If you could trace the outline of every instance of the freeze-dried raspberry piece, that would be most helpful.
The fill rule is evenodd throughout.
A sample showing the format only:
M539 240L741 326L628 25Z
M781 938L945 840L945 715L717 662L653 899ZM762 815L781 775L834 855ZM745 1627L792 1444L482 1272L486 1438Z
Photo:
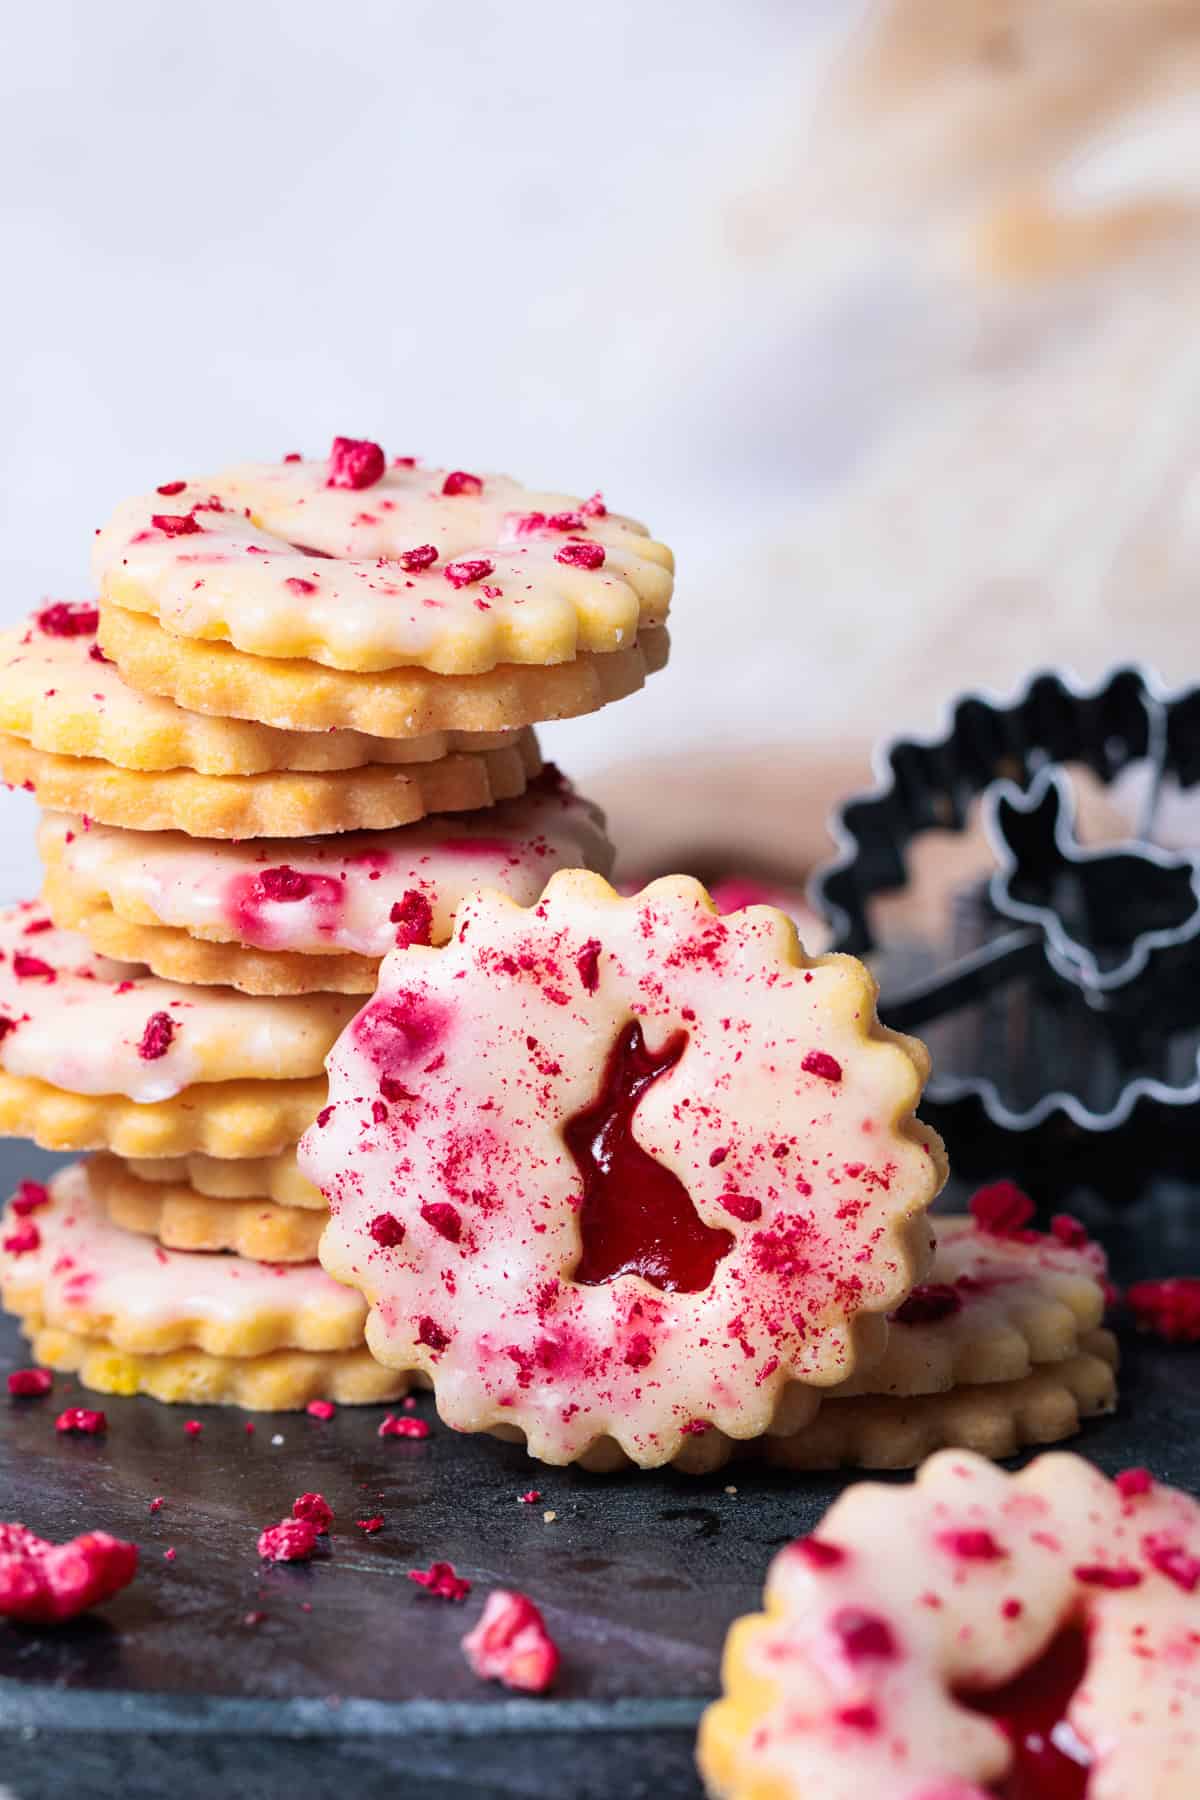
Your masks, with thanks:
M429 945L432 939L433 919L433 909L429 898L418 889L409 889L390 909L389 922L397 926L396 943L399 948L414 945Z
M30 1220L26 1220L12 1232L4 1236L2 1242L3 1251L12 1256L19 1256L36 1251L41 1245L41 1235L36 1225Z
M477 583L493 572L494 566L488 558L465 558L450 562L443 568L443 577L457 590Z
M138 1046L138 1056L147 1061L157 1060L166 1055L173 1041L177 1027L170 1015L164 1011L157 1011L148 1018Z
M57 978L56 972L52 966L43 959L21 952L15 952L12 959L13 974L20 980L35 979L44 980L49 984L54 983Z
M1014 1237L1027 1228L1035 1213L1034 1204L1027 1194L1011 1181L1001 1181L978 1190L969 1200L969 1210L979 1229L999 1237Z
M104 1411L77 1407L64 1410L56 1419L55 1424L56 1431L62 1434L91 1435L103 1435L107 1429L107 1420Z
M462 1601L470 1591L472 1585L469 1580L458 1576L452 1563L444 1561L434 1561L427 1570L413 1569L408 1570L408 1579L436 1597L454 1601Z
M173 497L183 491L187 484L185 480L173 480L156 487L156 492L165 497Z
M368 440L357 440L345 437L334 437L327 467L327 486L334 488L361 490L374 485L382 479L386 469L386 459L380 445Z
M368 1228L369 1234L375 1243L384 1248L394 1248L403 1241L406 1234L406 1227L392 1213L380 1213L372 1220Z
M279 1562L305 1561L311 1559L317 1547L318 1533L316 1526L307 1519L290 1518L282 1520L275 1526L265 1529L258 1538L258 1553L261 1559Z
M335 1403L324 1399L315 1399L308 1402L305 1409L307 1414L320 1420L326 1422L334 1417L337 1409Z
M292 1512L293 1519L308 1522L313 1526L318 1535L327 1535L334 1519L333 1511L322 1494L316 1492L309 1492L298 1496L293 1503Z
M424 544L401 552L396 559L407 572L413 573L422 572L437 562L439 555L437 547L431 544Z
M918 1284L892 1316L896 1322L909 1326L935 1323L960 1311L963 1304L962 1296L953 1286L945 1283Z
M98 628L99 614L97 607L87 603L55 602L36 613L36 625L44 635L69 638L94 635Z
M138 1547L103 1532L88 1532L58 1546L37 1537L20 1523L0 1523L0 1615L29 1624L60 1623L110 1598L133 1580L138 1564Z
M151 525L168 537L179 537L202 532L203 528L193 512L185 515L152 514Z
M472 496L482 494L483 482L478 476L458 470L447 473L443 482L442 494L450 497L463 495Z
M541 1693L551 1688L560 1667L560 1651L547 1630L542 1613L527 1596L517 1591L498 1589L489 1594L483 1613L475 1628L462 1639L462 1647L469 1665L480 1678L500 1681L505 1686L520 1692Z
M19 1216L26 1216L48 1205L50 1200L49 1191L44 1184L28 1179L22 1179L15 1194L11 1198L9 1204L12 1211Z
M9 1395L16 1397L40 1397L49 1393L53 1385L53 1376L50 1370L38 1367L11 1371L6 1378Z
M1200 1342L1200 1276L1178 1276L1135 1283L1127 1290L1126 1301L1140 1330L1150 1332L1169 1342L1186 1343Z
M377 1435L382 1438L395 1437L417 1440L428 1438L430 1429L426 1421L418 1418L387 1415L378 1428Z
M594 571L602 567L606 560L606 552L603 545L584 541L569 541L555 552L555 561L563 565L579 567L587 570Z

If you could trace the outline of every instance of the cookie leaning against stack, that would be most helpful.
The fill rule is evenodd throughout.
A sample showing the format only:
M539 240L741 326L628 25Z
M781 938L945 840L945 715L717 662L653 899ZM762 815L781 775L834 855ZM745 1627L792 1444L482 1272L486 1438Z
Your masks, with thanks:
M0 1130L28 1132L47 1147L105 1153L58 1184L104 1237L91 1245L107 1270L142 1269L136 1286L169 1311L182 1292L205 1301L239 1268L249 1296L258 1262L326 1297L339 1291L312 1266L325 1204L294 1168L293 1145L325 1101L324 1055L373 987L381 956L396 943L445 941L460 900L482 882L530 903L556 867L612 865L601 816L540 762L532 722L592 709L635 688L665 661L671 554L599 501L529 493L511 481L386 463L377 446L337 439L328 462L261 465L161 489L121 508L96 543L100 606L56 602L0 638L0 774L51 809L43 822L44 900L0 917ZM309 1363L250 1368L261 1357L316 1355L285 1319L265 1352L252 1315L218 1352L202 1338L131 1346L129 1318L72 1320L60 1294L55 1316L21 1302L45 1359L79 1368L85 1383L247 1404L300 1405L321 1373ZM56 1185L45 1214L7 1230L0 1267L6 1297L25 1294L39 1244L60 1228ZM408 1379L378 1368L356 1397L391 1397ZM361 1346L362 1302L354 1301L353 1341Z

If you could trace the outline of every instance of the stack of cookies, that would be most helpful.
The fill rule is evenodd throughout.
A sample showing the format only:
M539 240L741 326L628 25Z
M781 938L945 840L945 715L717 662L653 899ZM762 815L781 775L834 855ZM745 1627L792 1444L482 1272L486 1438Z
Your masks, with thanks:
M94 544L99 603L54 602L0 638L0 774L42 805L43 897L0 915L0 1127L49 1147L98 1153L43 1189L27 1183L7 1218L0 1269L5 1305L22 1317L39 1357L101 1389L274 1407L394 1397L409 1377L373 1361L362 1344L366 1304L315 1263L326 1202L297 1169L295 1144L326 1106L325 1056L374 990L380 961L391 948L444 943L462 899L481 884L530 905L556 868L609 869L613 857L600 814L541 762L532 724L593 710L636 689L666 661L671 553L601 501L527 491L508 479L425 468L360 440L336 439L328 460L242 466L210 479L172 481L120 507Z

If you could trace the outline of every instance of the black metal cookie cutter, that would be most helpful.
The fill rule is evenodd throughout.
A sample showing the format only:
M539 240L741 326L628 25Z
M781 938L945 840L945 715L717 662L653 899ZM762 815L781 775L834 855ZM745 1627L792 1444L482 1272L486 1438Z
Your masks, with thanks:
M1127 666L1088 691L1055 672L1039 673L1010 704L971 694L956 703L948 729L935 739L894 741L879 752L877 787L844 803L833 823L840 854L813 879L813 901L834 931L834 948L868 956L882 950L880 1016L887 1025L926 1034L935 1056L923 1112L947 1137L957 1166L992 1165L1000 1153L1044 1168L1064 1157L1088 1180L1101 1170L1106 1188L1130 1180L1132 1163L1200 1166L1200 855L1163 850L1152 841L1164 788L1200 784L1200 687L1170 697L1142 670ZM899 986L872 928L871 902L908 884L911 843L929 830L963 831L978 800L997 867L985 887L967 896L971 930L947 962ZM1134 839L1101 849L1082 848L1076 839L1069 765L1084 766L1107 785L1135 767L1144 771L1145 796Z

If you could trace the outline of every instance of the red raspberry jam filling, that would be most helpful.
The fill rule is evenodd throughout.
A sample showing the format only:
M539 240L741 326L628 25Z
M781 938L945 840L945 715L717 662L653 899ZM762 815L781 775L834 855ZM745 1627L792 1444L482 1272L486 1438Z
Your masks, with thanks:
M717 1264L734 1245L732 1233L706 1225L696 1212L685 1187L674 1173L653 1160L634 1138L632 1128L636 1107L651 1084L678 1064L688 1040L685 1033L674 1034L656 1054L647 1050L638 1021L626 1026L613 1047L597 1101L565 1123L562 1134L583 1179L583 1198L579 1218L583 1251L572 1279L583 1285L601 1285L625 1274L636 1274L664 1292L699 1292L710 1286Z
M1087 1641L1083 1629L1071 1625L1058 1633L1041 1657L1002 1687L984 1691L959 1691L955 1697L960 1704L993 1720L1012 1742L1013 1765L1006 1779L990 1791L1000 1800L1085 1800L1092 1754L1066 1721L1066 1712L1087 1668Z

